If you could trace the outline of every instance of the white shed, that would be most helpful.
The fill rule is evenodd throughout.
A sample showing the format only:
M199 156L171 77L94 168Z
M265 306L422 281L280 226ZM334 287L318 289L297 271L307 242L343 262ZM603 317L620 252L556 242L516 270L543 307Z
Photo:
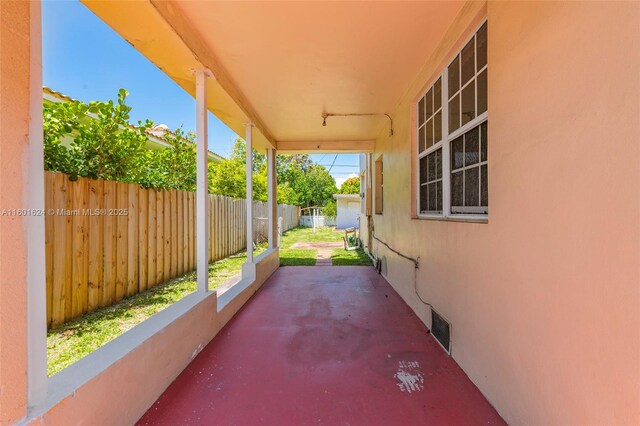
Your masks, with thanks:
M360 194L335 194L332 196L336 199L337 207L336 228L341 229L352 227L359 228Z

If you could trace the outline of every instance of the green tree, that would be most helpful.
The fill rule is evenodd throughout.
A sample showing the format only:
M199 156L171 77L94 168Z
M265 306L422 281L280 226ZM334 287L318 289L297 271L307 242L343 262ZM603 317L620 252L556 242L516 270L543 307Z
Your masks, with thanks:
M334 180L324 167L313 163L307 155L277 155L276 164L278 203L298 205L305 207L317 205L322 206L331 200L332 195L337 192ZM245 169L246 142L238 137L235 143L230 158L219 163L210 165L209 169L211 177L209 189L213 193L242 198L246 197ZM267 201L267 173L266 156L254 151L253 158L253 178L254 200Z
M292 204L298 205L303 207L314 206L323 206L332 199L332 195L338 191L334 180L324 166L314 164L310 159L308 155L279 155L276 162L276 166L279 184L286 183L291 189L291 196L289 199Z
M288 182L278 182L277 189L277 200L278 204L284 204L297 205L297 197L295 192Z
M350 177L343 182L340 188L340 194L360 194L360 177Z
M243 139L237 138L234 145L231 157L220 162L209 164L209 192L215 194L230 196L236 198L246 198L246 164L245 162L246 144ZM259 201L267 201L267 177L266 156L258 153L254 151L252 180L253 186L253 199Z
M149 136L147 132L152 125L151 121L139 122L136 127L128 123L131 109L126 103L127 91L120 89L116 101L83 103L78 101L49 104L44 103L44 143L45 169L66 173L74 180L79 176L100 179L130 182L158 189L175 189L196 191L196 153L195 136L180 129L165 133L163 139L172 147L155 150L146 149ZM303 206L324 206L337 191L334 180L325 167L313 163L308 155L277 155L276 160L278 202ZM238 198L246 198L245 141L239 138L235 142L230 158L209 164L209 192ZM253 151L253 194L255 200L267 201L267 174L266 155Z
M170 132L165 133L163 139L173 148L156 150L145 150L135 158L133 171L131 171L134 181L145 187L152 187L160 189L177 189L191 191L196 191L196 154L195 135L191 133L184 133L180 128L172 133Z
M71 179L75 179L79 176L93 178L134 182L132 171L138 157L143 153L147 139L146 131L153 124L149 121L139 122L137 127L130 126L128 121L131 108L124 102L128 94L124 89L120 89L117 96L117 102L91 102L87 104L76 101L43 105L44 154L45 166L47 170L64 172L70 175Z
M313 165L307 172L303 174L303 178L299 181L300 185L296 189L299 195L299 204L305 207L310 206L324 206L332 197L337 191L334 178L330 175L327 169L323 166L317 165Z
M337 215L337 205L335 200L331 199L330 201L326 203L324 207L322 209L322 213L324 216L331 217L336 217Z

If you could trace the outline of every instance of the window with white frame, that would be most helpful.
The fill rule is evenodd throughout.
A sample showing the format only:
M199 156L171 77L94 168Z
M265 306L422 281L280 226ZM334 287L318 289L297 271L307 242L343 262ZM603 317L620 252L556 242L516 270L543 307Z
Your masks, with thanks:
M485 22L437 78L417 104L417 108L418 194L418 215L423 216L488 215L487 154L488 141L487 126L487 23Z

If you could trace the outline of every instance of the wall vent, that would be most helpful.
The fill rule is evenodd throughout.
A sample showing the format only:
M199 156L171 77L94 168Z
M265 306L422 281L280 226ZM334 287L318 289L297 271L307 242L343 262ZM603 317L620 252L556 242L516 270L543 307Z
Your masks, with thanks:
M431 320L431 333L434 337L440 344L445 350L449 355L451 351L450 342L450 331L451 333L450 323L434 310L431 310L432 315Z

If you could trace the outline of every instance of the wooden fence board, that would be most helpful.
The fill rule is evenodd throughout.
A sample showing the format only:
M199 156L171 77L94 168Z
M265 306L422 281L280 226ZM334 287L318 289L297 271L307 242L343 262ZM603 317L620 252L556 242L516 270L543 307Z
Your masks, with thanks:
M235 215L236 213L235 208L235 204L236 204L234 199L229 199L229 235L228 239L229 243L229 250L231 254L235 254L237 252L236 248L235 239L235 231L234 227L235 223Z
M164 282L164 191L156 191L156 276L155 285Z
M128 234L129 230L128 225L128 218L124 213L128 207L129 198L127 192L128 184L124 182L116 182L116 209L106 214L112 213L116 216L117 230L117 260L116 283L116 300L120 300L126 296L128 285Z
M52 326L53 292L53 259L55 235L54 234L54 222L55 218L54 207L55 182L54 175L50 173L45 173L45 210L46 214L45 219L45 253L46 275L46 315L48 328Z
M222 249L221 258L227 257L229 253L228 238L228 230L229 226L228 217L228 198L223 196L221 206L221 217L222 221L221 232L221 237Z
M196 193L176 190L162 191L142 188L134 184L81 178L72 182L62 173L45 172L45 208L54 210L54 214L45 216L46 293L47 323L49 327L59 325L77 316L102 306L108 306L125 297L132 295L170 279L196 269ZM218 195L209 195L209 261L217 261L243 250L246 245L246 201ZM254 207L254 240L259 241L266 236L266 203L255 202ZM284 231L297 225L299 209L292 206L279 207Z
M195 198L194 193L190 192L188 196L189 200L189 263L189 271L193 271L195 268L195 217L194 200Z
M115 302L115 289L117 262L117 225L116 221L117 217L110 213L116 208L116 182L106 180L103 184L103 190L104 196L103 200L104 216L104 252L103 283L102 306L108 306Z
M137 185L129 183L126 188L128 193L127 213L122 215L127 219L128 234L127 235L127 256L128 254L127 286L126 295L129 296L139 293L138 279L139 267L138 261L139 251L139 232L138 209L138 194Z
M80 179L74 182L73 214L74 234L74 281L73 313L74 317L80 316L88 310L88 242L88 221L89 217L87 213L88 205L88 187L89 181L86 179Z
M171 201L170 199L171 216L171 277L174 278L178 276L178 243L177 202L177 190L171 190Z
M241 227L240 223L242 219L241 220L242 214L242 200L236 200L236 212L234 224L234 227L236 235L236 252L239 252L243 248Z
M157 206L156 199L157 191L150 189L148 193L148 218L149 222L148 231L148 259L147 263L148 267L147 276L147 288L153 287L157 282L157 245L156 241L157 223Z
M65 219L66 245L66 253L64 258L65 266L65 295L66 299L64 312L66 318L73 318L73 234L73 217L71 213L73 206L74 186L72 181L67 181L67 196L65 200L65 211L62 213Z
M218 195L211 195L212 203L212 210L211 214L212 224L212 242L213 260L216 261L220 258L220 216L219 212L220 206L220 199Z
M184 260L182 252L184 243L183 222L183 197L184 191L177 191L177 250L176 255L178 264L177 265L178 275L180 276L184 274Z
M89 199L88 207L90 210L88 229L89 244L88 249L88 311L92 311L100 307L102 303L103 285L103 277L104 235L104 225L103 198L104 200L103 187L104 181L100 180L89 180Z
M183 247L182 251L183 261L183 272L185 273L190 271L189 258L189 218L188 213L189 209L188 206L189 202L188 197L188 193L184 191L183 196L182 214L183 218Z
M213 196L210 195L209 198L209 262L213 262L215 259L215 252L214 248L216 240L216 233L214 227L214 223L213 218L215 202L214 201Z
M164 242L164 248L163 259L164 263L163 267L164 277L163 281L168 281L171 277L171 209L170 205L171 201L170 191L163 191L164 195Z
M55 211L53 217L53 223L55 228L58 232L54 231L55 239L53 242L52 257L52 265L55 265L52 274L52 314L51 325L54 326L64 323L66 319L65 308L67 298L65 291L67 279L66 261L67 245L66 218L63 214L58 214L57 210L66 208L66 201L68 194L67 189L68 180L66 176L62 174L53 174L53 189L54 187L53 207Z
M138 291L142 292L147 289L148 281L148 238L149 222L148 201L149 191L139 187L138 190L138 209L136 213L138 217L138 223L139 227L138 236L139 241L138 248L138 256L137 260L138 264Z

